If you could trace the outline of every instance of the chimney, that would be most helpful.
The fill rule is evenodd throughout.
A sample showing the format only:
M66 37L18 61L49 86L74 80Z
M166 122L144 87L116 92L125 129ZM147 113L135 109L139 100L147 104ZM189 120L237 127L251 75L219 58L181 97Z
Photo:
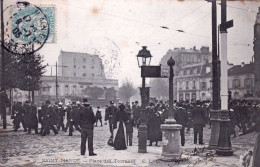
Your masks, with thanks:
M241 64L241 67L244 67L245 65L245 63L243 61Z
M181 47L181 50L185 50L185 47Z
M193 48L194 52L196 50L196 46L194 46Z

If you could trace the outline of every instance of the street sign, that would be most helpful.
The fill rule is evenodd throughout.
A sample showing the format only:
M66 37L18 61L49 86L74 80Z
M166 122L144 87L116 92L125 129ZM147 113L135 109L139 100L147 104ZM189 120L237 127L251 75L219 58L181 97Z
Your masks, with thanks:
M165 66L161 65L161 77L164 78L169 78L170 73L169 70L170 69L169 66Z
M230 20L224 23L225 24L220 24L221 29L225 30L230 28L233 27L233 20Z
M141 66L141 77L156 78L162 77L161 76L161 66Z

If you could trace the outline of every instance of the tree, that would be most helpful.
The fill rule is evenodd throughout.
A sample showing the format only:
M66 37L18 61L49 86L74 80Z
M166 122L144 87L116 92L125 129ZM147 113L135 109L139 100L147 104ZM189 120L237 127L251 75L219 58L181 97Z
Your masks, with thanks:
M19 82L18 87L19 89L27 91L32 92L32 99L34 102L34 90L39 90L41 81L40 80L42 76L45 71L45 67L47 67L41 63L43 63L43 59L41 55L37 53L33 53L35 54L24 55L20 55L19 58L18 67L17 67L21 73L20 77L22 77L22 79L20 79L20 84Z
M108 100L114 100L115 102L116 98L116 91L113 87L111 88L105 88L105 98Z
M87 87L84 91L88 96L93 98L98 99L98 97L102 96L104 92L105 91L101 88L96 86L92 87Z
M120 99L122 99L122 101L129 102L130 102L130 98L135 95L136 91L136 89L134 87L132 82L130 82L127 78L123 83L121 87L119 87L119 93L118 91Z
M152 97L156 97L158 99L167 99L169 95L169 84L167 79L157 78L155 79L151 79L149 86L152 88L150 88L151 94Z

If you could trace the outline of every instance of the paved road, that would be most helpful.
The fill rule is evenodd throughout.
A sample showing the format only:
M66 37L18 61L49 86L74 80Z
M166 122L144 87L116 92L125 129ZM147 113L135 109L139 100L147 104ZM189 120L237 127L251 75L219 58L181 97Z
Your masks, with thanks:
M73 136L68 136L68 131L67 133L60 131L58 135L54 135L52 130L50 135L44 136L32 134L27 134L21 131L16 132L8 132L0 133L0 165L8 163L8 159L12 159L25 156L32 157L39 155L48 155L66 152L70 152L79 157L80 155L80 133L76 131L73 134ZM104 152L103 155L105 157L111 153L121 155L125 153L125 152L114 151L111 147L107 145L107 141L110 135L108 125L104 125L103 127L95 127L94 134L94 149L99 151L99 153ZM248 150L252 149L253 144L255 139L256 133L243 136L232 139L232 143L234 152L234 163L238 163L241 154ZM182 151L185 155L190 154L195 147L201 147L203 146L193 144L193 134L192 129L189 134L186 134L186 143L185 147L182 147ZM133 142L134 148L128 148L128 153L132 151L132 154L128 155L137 155L137 147L138 141L137 134L137 130L135 127L134 132L134 138ZM210 130L207 126L204 130L204 141L206 147L209 140L210 134ZM152 146L147 149L156 149L158 151L154 153L153 152L153 156L160 156L161 147ZM154 166L159 165L154 162L149 165ZM70 164L64 164L61 166L70 166ZM103 165L95 164L94 166L101 166ZM161 145L161 143L158 144ZM138 160L138 154L137 157Z

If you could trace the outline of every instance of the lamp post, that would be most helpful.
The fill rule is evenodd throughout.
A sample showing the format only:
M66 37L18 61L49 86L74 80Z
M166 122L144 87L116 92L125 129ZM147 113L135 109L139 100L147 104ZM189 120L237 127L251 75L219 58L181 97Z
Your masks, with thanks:
M180 130L182 127L182 125L176 124L176 122L174 118L173 103L173 78L174 76L173 71L173 67L175 64L175 62L173 58L172 57L167 61L167 65L170 67L169 86L169 112L168 119L165 120L165 124L162 124L161 127L162 132L163 130L163 134L162 145L163 143L162 151L162 155L161 153L162 158L160 159L167 161L176 160L181 158L180 149Z
M142 77L142 87L140 88L141 102L141 124L139 125L138 132L138 153L146 153L147 151L147 128L145 120L145 111L146 111L145 107L148 105L149 101L149 87L145 87L145 77ZM140 50L137 56L137 60L139 68L140 67L145 66L149 66L151 61L152 56L150 53L150 51L148 51L146 46L144 46L143 45L142 50Z

